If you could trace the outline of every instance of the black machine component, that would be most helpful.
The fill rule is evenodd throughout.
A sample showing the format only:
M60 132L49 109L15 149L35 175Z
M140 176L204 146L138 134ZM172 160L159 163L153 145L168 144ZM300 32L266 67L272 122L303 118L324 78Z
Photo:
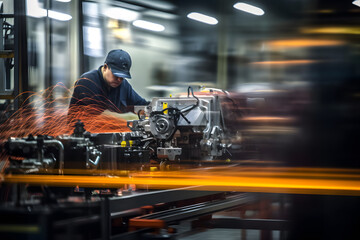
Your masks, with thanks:
M42 173L58 171L61 175L66 169L83 170L137 170L141 169L150 162L150 150L139 146L134 145L134 141L131 138L130 133L111 133L91 134L85 130L83 123L79 121L75 125L74 133L70 136L59 136L55 138L50 136L33 136L31 135L26 138L11 138L6 142L5 147L7 153L11 164L5 171L15 173Z
M120 145L111 145L103 144L100 149L103 155L104 156L100 165L100 169L105 169L120 170L124 169L129 170L138 170L142 169L146 165L148 165L150 161L149 150L145 150L137 147L124 147Z
M51 170L57 168L61 174L62 173L64 164L64 147L61 141L47 136L39 136L35 137L30 134L27 138L17 139L11 138L6 142L5 147L10 157L11 166L9 167L8 171L14 171L24 173L38 172L40 170Z

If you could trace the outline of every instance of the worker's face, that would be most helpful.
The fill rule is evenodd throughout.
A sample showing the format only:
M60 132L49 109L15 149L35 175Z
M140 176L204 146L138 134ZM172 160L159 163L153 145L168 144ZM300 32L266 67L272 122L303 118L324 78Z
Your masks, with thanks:
M116 88L116 87L120 86L123 80L123 78L115 76L112 72L108 65L104 64L103 69L103 75L104 79L110 87Z

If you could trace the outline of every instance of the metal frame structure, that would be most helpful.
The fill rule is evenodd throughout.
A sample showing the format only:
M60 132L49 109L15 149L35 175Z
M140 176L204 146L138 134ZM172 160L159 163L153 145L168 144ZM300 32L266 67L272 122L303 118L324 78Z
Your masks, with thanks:
M171 239L181 239L182 235L190 234L198 229L222 228L233 229L261 229L262 239L267 239L271 230L280 230L281 236L286 236L282 233L288 230L288 222L284 219L272 219L271 211L265 210L270 206L263 204L265 198L268 203L275 202L281 202L284 198L270 194L211 191L205 191L197 190L198 186L166 190L140 190L120 197L102 196L97 199L87 199L83 196L74 201L63 199L61 203L50 200L45 203L29 203L20 202L12 206L0 206L0 212L3 217L0 221L0 234L5 237L51 239L62 237L69 238L76 236L80 239L101 239L105 240L114 239L149 239L149 237L160 237L171 236ZM243 212L249 209L254 209L260 213L261 219L247 219L244 215L238 218L230 217L212 218L212 214L227 210ZM177 225L186 220L191 220L191 229L183 229L181 233L176 231ZM22 185L12 185L21 191ZM115 223L120 221L123 225Z
M2 74L2 82L0 90L0 99L14 99L14 109L16 110L20 105L25 98L23 96L20 98L16 98L19 94L28 91L28 69L27 46L27 37L26 14L26 5L25 0L17 0L13 2L14 4L14 14L0 14L0 19L9 18L14 18L14 50L4 50L3 41L3 31L2 26L3 22L1 21L0 35L1 39L0 49L1 53L1 58L14 58L14 89L8 89L10 86L10 70L3 66L0 69L3 69Z
M14 1L14 12L15 16L14 21L15 30L14 32L15 47L15 52L14 65L15 63L14 72L14 95L15 97L24 92L28 91L28 63L27 40L27 36L26 13L26 4L25 0L18 1ZM15 104L16 108L21 105L21 103L26 99L24 94L21 99L15 99Z
M12 50L5 49L5 42L4 27L5 21L4 19L10 18L14 18L14 14L4 14L3 11L3 3L1 0L0 5L0 21L1 19L0 26L0 57L2 61L1 60L0 69L0 79L1 83L0 88L0 93L1 99L13 99L13 91L8 89L10 89L10 70L6 65L6 60L10 58L14 58L14 51Z
M13 5L14 13L2 13L2 2L0 2L0 53L0 59L12 58L14 64L12 72L10 66L5 66L5 64L0 64L0 99L14 100L14 110L16 110L20 107L27 97L26 93L29 89L29 78L28 45L28 28L27 30L26 0L13 0ZM74 27L79 43L73 42L74 46L79 49L79 56L75 56L76 66L79 66L81 72L83 72L83 53L82 18L81 14L76 14L81 18L74 21ZM13 18L14 20L13 28L14 32L14 46L12 50L4 49L3 38L3 19L7 18ZM51 19L47 18L46 21L46 29L45 33L46 37L46 63L51 63ZM47 66L45 69L45 87L51 87L51 67ZM73 10L82 13L82 1L77 1L73 4L77 7ZM50 7L50 1L45 1L46 7ZM13 71L13 84L10 82L12 78L10 75ZM14 86L10 88L11 85Z
M3 217L0 221L0 232L2 236L13 237L33 237L37 239L51 239L58 236L72 237L79 233L79 229L87 228L91 227L93 229L88 233L80 233L90 239L142 239L144 233L153 232L152 228L147 227L131 231L126 230L119 234L112 232L114 220L125 218L130 219L143 214L142 209L143 206L162 204L166 203L172 210L158 212L164 216L171 212L176 214L176 221L180 221L184 219L193 218L214 212L230 208L254 201L256 199L248 194L241 194L228 198L224 192L216 191L197 191L195 186L187 188L142 192L135 192L129 195L120 197L108 197L104 196L95 200L86 200L82 198L82 203L67 201L61 204L50 201L45 204L41 204L19 203L13 206L4 206L0 207L0 212ZM183 207L174 207L180 203L187 205ZM22 185L13 185L21 191ZM185 211L195 207L197 211ZM90 236L91 232L95 232L97 236Z

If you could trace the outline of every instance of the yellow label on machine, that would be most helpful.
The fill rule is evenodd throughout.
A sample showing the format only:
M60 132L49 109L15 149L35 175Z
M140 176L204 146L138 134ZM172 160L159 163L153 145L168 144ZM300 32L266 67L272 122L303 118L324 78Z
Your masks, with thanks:
M167 102L163 102L163 109L166 109L168 108L168 103ZM165 110L164 113L164 114L168 114L168 110Z

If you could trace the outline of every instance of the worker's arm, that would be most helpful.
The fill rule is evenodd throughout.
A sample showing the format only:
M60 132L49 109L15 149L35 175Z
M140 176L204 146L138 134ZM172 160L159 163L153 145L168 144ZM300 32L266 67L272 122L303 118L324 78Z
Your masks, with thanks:
M139 119L137 114L136 114L132 112L121 113L113 112L109 110L105 110L102 114L102 116L108 117L112 117L119 118L129 121L127 120L137 120Z
M142 105L148 105L150 102L141 97L132 87L129 82L125 79L124 80L122 83L121 92L120 91L120 96L123 97L126 103L127 104L123 104L127 106Z

